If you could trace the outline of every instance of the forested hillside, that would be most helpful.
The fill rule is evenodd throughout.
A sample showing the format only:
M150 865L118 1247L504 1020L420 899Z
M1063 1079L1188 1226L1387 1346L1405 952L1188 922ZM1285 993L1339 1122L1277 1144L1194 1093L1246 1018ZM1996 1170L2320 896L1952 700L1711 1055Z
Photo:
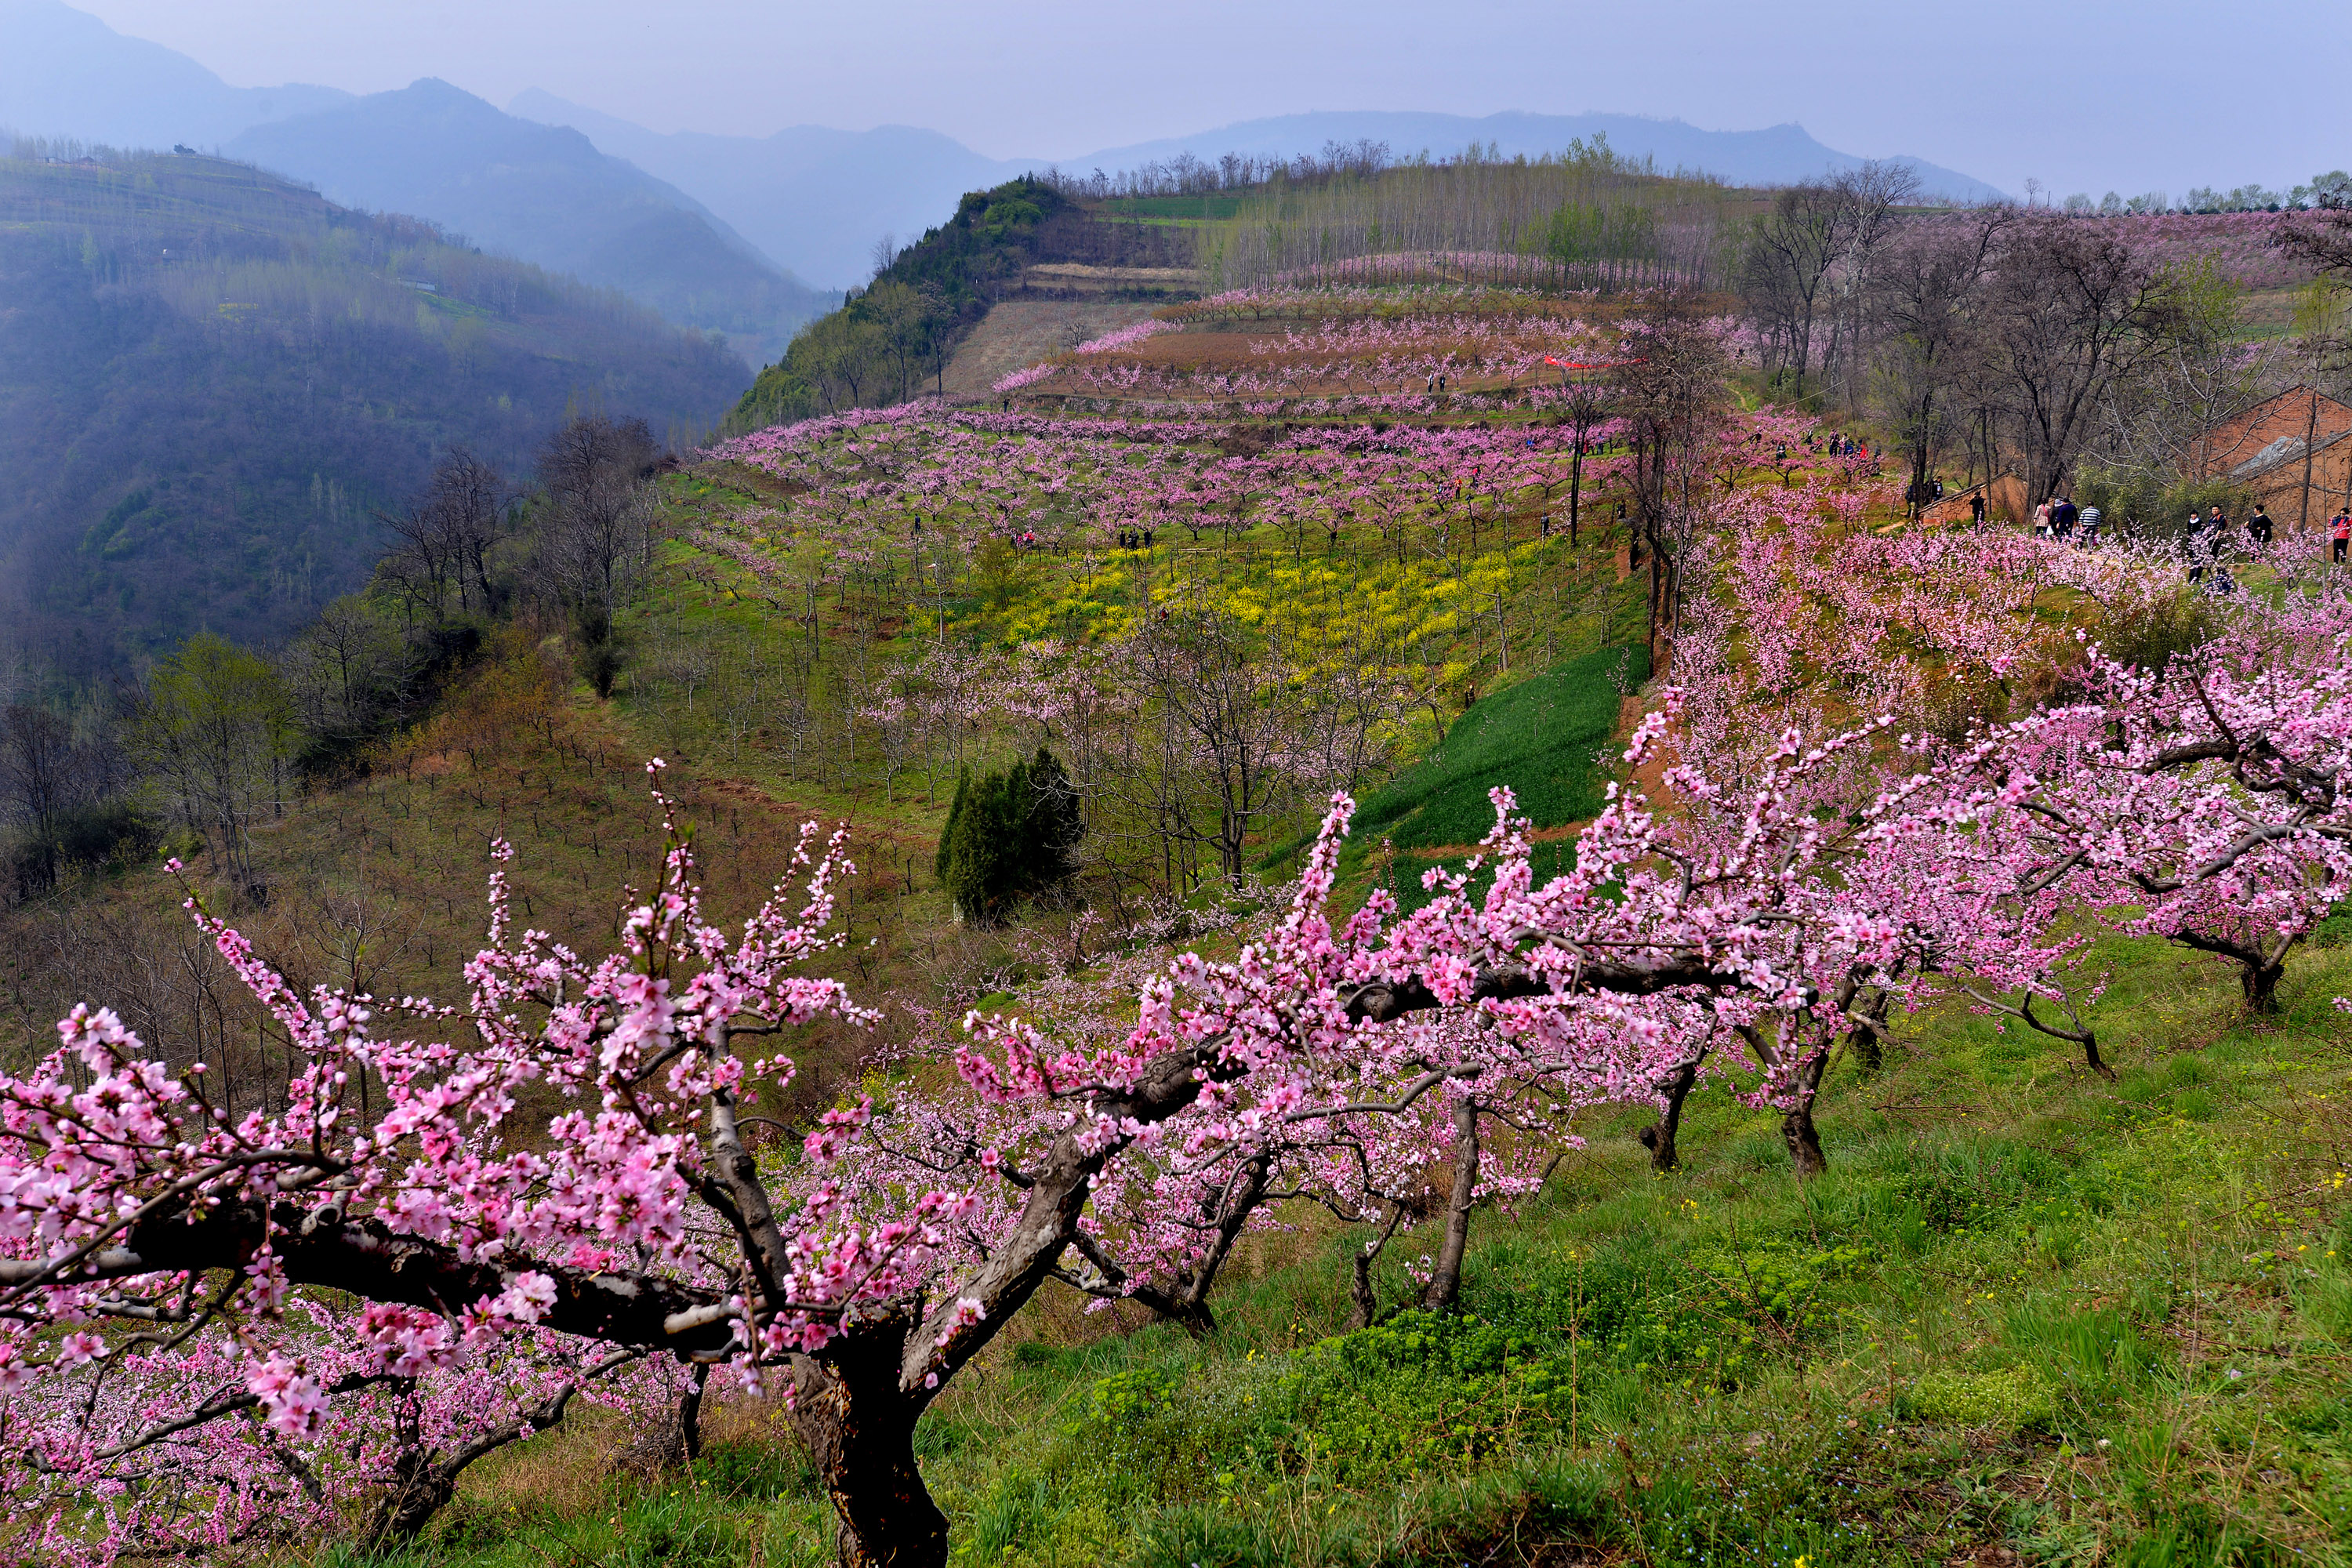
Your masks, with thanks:
M688 439L723 412L750 376L734 354L617 296L455 245L427 224L342 212L310 192L240 164L192 156L59 157L29 144L0 162L0 460L11 480L0 499L0 633L12 655L74 674L115 670L202 629L259 641L286 634L363 579L383 543L373 514L415 491L445 448L464 444L499 465L520 468L572 405L637 416Z
M835 310L802 329L782 358L765 368L728 421L737 433L783 419L858 406L885 406L905 401L940 375L947 359L999 300L1022 293L1054 295L1071 291L1074 279L1031 269L1095 275L1086 284L1132 297L1164 299L1193 293L1192 235L1082 201L1055 184L1027 176L989 190L966 194L950 218L903 249L880 257L874 280Z

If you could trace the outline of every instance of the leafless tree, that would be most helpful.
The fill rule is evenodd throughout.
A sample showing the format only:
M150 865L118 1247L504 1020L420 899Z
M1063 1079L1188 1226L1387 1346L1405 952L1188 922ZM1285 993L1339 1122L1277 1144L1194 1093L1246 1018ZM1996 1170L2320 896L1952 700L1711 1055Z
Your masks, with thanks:
M1887 162L1871 162L1835 174L1826 183L1842 203L1841 244L1830 278L1831 338L1822 356L1824 383L1842 385L1843 401L1850 406L1861 406L1876 321L1869 305L1878 259L1901 228L1898 209L1917 199L1918 177L1908 168Z
M1980 364L1979 324L1995 258L2013 219L2010 208L1995 207L1909 226L1885 247L1864 298L1879 330L1874 356L1877 401L1910 461L1910 497L1915 511L1925 501L1931 467L1964 413L1963 392Z
M56 885L59 868L58 829L63 815L80 795L80 762L70 721L48 707L16 702L0 710L0 811L17 824L25 838L16 867L20 895L31 895Z
M505 533L513 490L497 469L461 447L452 448L438 465L424 494L401 513L377 515L401 542L393 553L387 573L437 615L445 609L446 586L456 586L461 610L496 611L499 596L491 576L491 552Z
M1238 880L1244 873L1245 847L1261 820L1280 811L1292 776L1283 765L1292 759L1301 716L1297 691L1274 668L1288 662L1279 634L1261 635L1218 610L1188 609L1149 626L1133 645L1136 671L1162 710L1167 743L1162 753L1170 784L1195 777L1206 786L1213 812L1196 817L1177 796L1168 824L1176 835L1211 848L1227 877Z
M2175 313L2172 294L2155 265L2119 238L2052 212L2031 211L2019 215L1995 267L1986 310L1986 343L1991 369L2004 385L2004 402L2018 440L2030 493L2036 498L2058 493L2073 463L2094 431L2108 393L2118 381L2135 376L2163 346Z
M643 420L614 421L598 414L574 416L548 439L539 457L539 475L548 495L538 552L541 576L581 622L588 642L602 642L635 573L649 562L651 516L644 492L657 455L653 438Z
M1688 310L1667 310L1628 336L1613 375L1615 414L1623 420L1633 460L1631 476L1637 532L1647 555L1650 575L1647 639L1654 660L1662 632L1670 638L1678 626L1682 568L1705 492L1705 451L1723 418L1727 402L1727 363L1719 335Z
M1832 182L1811 182L1780 189L1767 213L1750 221L1740 241L1736 277L1767 344L1768 367L1776 382L1784 372L1793 372L1795 392L1801 396L1813 359L1815 328L1831 273L1851 243L1855 213L1848 194Z
M504 534L513 490L499 471L461 447L451 449L436 470L425 500L441 534L459 590L461 607L495 613L499 596L491 577L490 552Z

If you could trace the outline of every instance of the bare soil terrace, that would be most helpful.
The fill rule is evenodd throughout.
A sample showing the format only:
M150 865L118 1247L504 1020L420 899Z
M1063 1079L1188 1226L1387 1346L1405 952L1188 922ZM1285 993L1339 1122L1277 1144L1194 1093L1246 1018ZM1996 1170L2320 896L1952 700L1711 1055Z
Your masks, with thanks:
M1006 374L1067 351L1105 333L1150 317L1159 306L1151 301L1097 300L1017 300L998 302L950 359L940 385L950 402L991 398L994 382Z

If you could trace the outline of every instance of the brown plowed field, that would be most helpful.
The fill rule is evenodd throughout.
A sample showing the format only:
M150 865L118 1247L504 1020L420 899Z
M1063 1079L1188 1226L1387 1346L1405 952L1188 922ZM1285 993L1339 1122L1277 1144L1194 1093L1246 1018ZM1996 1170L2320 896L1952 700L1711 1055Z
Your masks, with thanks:
M989 398L996 379L1149 316L1160 305L1148 301L1013 300L997 303L971 335L951 355L941 382L946 397L956 401Z

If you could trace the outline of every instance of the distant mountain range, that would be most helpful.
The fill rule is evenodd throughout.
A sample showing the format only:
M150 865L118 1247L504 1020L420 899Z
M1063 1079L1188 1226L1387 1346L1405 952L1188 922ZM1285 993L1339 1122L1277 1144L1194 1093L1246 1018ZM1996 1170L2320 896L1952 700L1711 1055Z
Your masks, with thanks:
M487 248L625 292L679 324L720 332L753 363L775 359L798 325L838 305L838 296L788 273L699 202L572 132L512 117L445 82L427 79L404 89L361 97L327 88L233 89L185 56L121 35L55 0L0 0L0 125L26 133L159 150L191 143L310 184L341 206L425 217Z
M1046 166L1044 160L991 160L937 132L894 125L859 132L798 125L761 139L687 132L662 134L532 89L509 102L509 113L551 126L567 126L584 133L598 147L698 195L764 250L797 273L842 284L863 283L873 272L873 244L887 233L908 242L951 216L961 195Z
M874 243L887 233L907 242L947 217L961 195L1036 169L1117 173L1187 153L1208 162L1226 153L1287 157L1319 151L1327 142L1384 141L1395 155L1455 153L1475 142L1505 156L1554 153L1601 134L1619 153L1744 184L1778 184L1860 164L1861 158L1824 146L1796 124L1731 132L1625 114L1463 116L1404 111L1319 111L1244 121L1192 134L1062 158L991 159L937 132L893 124L858 132L799 125L762 137L656 132L533 89L514 99L506 113L439 80L362 99L328 88L234 89L186 56L121 35L57 0L0 0L0 127L124 145L213 147L311 182L336 202L424 216L517 257L620 288L682 323L720 330L754 358L770 358L792 328L834 302L803 279L845 287L871 276ZM1929 194L1957 200L1999 199L2003 194L1979 179L1903 156Z
M397 90L256 126L225 143L224 153L310 183L344 206L426 216L489 248L623 291L680 323L723 332L758 363L776 357L797 325L833 308L839 300L782 270L704 205L621 158L601 152L580 132L519 120L445 82L429 79Z
M79 138L129 148L167 150L177 142L213 148L255 125L350 102L353 95L337 89L303 84L265 89L233 89L197 62L163 46L119 35L97 17L51 0L0 0L0 126L27 135Z

